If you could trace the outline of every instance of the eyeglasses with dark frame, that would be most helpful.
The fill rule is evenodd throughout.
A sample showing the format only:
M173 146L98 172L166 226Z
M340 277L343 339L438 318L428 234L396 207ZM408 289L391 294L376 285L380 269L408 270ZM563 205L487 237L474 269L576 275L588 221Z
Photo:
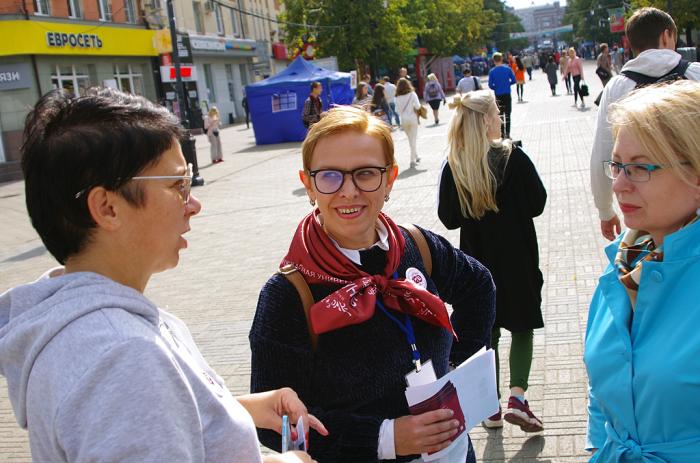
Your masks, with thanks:
M338 169L321 169L310 171L309 174L314 180L314 184L318 192L324 194L333 194L340 190L344 185L346 175L350 175L353 183L358 190L369 193L378 190L382 184L384 173L387 172L389 165L383 167L371 166L360 167L349 171Z
M187 204L190 198L193 174L193 166L190 162L187 166L186 174L179 176L135 176L128 180L179 180L178 188L180 196L182 197L184 203ZM93 187L88 187L75 194L75 199L79 198L89 191Z
M614 180L618 178L620 172L624 171L626 178L632 182L640 183L649 181L651 177L651 173L654 171L670 167L669 165L663 165L640 163L621 163L613 161L603 161L603 166L605 174L608 178Z

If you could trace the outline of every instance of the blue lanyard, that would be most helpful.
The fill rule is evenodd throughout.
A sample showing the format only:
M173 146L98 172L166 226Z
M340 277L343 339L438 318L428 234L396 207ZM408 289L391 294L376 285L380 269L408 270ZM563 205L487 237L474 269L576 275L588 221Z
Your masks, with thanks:
M416 343L416 339L411 321L411 317L407 314L405 316L405 322L402 322L389 312L389 311L384 305L381 299L381 296L377 296L376 305L398 326L405 335L412 351L412 359L418 373L421 369L421 358ZM391 278L397 279L398 275L395 271Z

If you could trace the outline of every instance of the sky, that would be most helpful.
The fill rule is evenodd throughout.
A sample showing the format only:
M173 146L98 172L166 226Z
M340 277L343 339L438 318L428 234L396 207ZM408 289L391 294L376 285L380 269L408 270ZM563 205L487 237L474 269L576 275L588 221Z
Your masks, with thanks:
M554 3L555 0L504 0L507 5L517 9L526 8L533 6L537 6ZM560 0L560 4L562 7L566 5L566 0Z

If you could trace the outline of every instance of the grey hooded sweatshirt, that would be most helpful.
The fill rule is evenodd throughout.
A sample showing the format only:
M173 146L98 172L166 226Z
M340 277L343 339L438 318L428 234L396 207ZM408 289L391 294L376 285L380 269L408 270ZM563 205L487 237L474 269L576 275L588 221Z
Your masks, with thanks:
M34 462L260 462L261 458L254 424L249 414L232 396L221 380L203 359L184 323L158 308L137 291L95 273L75 273L63 275L62 268L49 272L33 283L11 289L0 296L0 373L7 379L10 400L19 425L29 430L29 439Z

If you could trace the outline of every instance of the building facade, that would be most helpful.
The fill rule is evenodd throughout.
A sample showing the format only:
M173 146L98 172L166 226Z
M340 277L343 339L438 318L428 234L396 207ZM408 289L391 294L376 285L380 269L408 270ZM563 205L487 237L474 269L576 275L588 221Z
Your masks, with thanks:
M554 30L563 26L563 20L566 8L561 6L559 1L556 1L551 4L512 10L512 12L520 18L524 29L524 33L519 33L518 36L527 37L531 45L538 46L549 44L550 47L555 34Z
M134 0L30 0L24 1L0 0L0 33L5 39L0 51L0 108L0 181L19 177L19 152L25 116L40 96L52 89L62 88L79 95L91 86L102 85L141 95L152 100L157 100L158 77L153 72L153 63L158 54L154 44L155 31L147 29Z

